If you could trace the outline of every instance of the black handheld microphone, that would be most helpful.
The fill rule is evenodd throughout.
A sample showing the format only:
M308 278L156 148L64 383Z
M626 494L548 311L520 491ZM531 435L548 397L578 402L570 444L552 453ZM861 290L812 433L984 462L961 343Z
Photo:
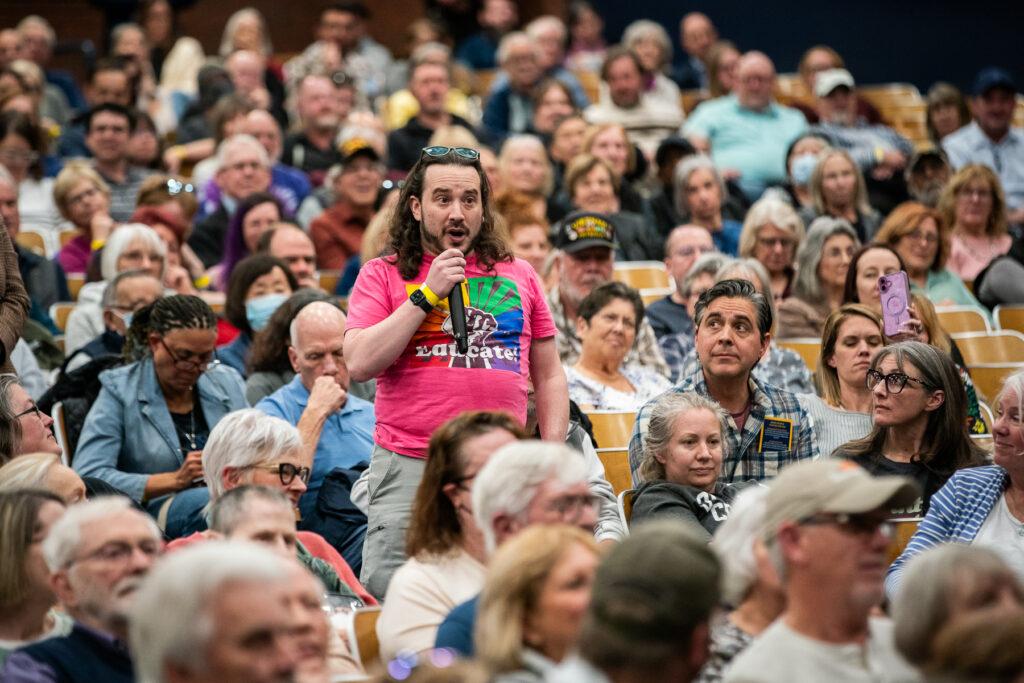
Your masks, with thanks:
M452 290L448 297L448 302L453 333L459 353L464 354L468 353L468 343L467 322L461 284L460 282Z

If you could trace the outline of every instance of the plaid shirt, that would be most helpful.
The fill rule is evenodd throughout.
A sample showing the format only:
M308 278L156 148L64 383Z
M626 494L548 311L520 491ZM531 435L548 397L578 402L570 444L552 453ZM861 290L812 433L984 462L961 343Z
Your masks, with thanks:
M742 431L738 430L731 416L727 416L727 431L728 453L723 462L721 478L729 482L744 481L749 479L764 480L774 478L784 466L794 462L816 458L818 454L812 420L792 393L761 383L751 376L749 383L752 399L752 405ZM758 445L765 417L791 420L793 425L793 448L787 451L760 451ZM637 471L643 459L643 439L646 433L651 409L657 398L647 404L638 412L629 446L629 462L634 484L638 486ZM698 370L669 391L680 393L691 391L710 398L702 371Z
M581 353L581 341L576 333L575 320L569 320L561 301L558 288L554 286L548 294L547 301L557 329L556 345L562 365L570 366L577 362ZM641 323L632 349L624 360L624 364L635 363L655 371L667 379L671 377L668 366L661 354L655 334L648 321L644 319Z

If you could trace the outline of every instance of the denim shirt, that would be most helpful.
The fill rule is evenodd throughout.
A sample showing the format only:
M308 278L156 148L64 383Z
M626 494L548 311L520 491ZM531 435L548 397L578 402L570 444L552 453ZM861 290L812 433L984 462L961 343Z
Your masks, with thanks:
M86 419L73 462L74 469L82 476L91 476L101 479L138 501L142 500L149 475L178 470L184 460L177 433L157 378L152 359L147 358L128 365L103 372L100 376L102 388ZM196 385L205 419L211 430L229 412L247 407L242 379L235 370L219 364L210 367L199 379Z
M349 393L345 405L326 419L317 446L307 491L300 503L303 514L307 517L307 506L313 504L325 477L334 469L368 464L373 446L373 435L375 427L374 405ZM288 384L258 402L255 407L265 413L283 419L293 425L297 425L308 404L310 394L303 384L301 376L297 374Z

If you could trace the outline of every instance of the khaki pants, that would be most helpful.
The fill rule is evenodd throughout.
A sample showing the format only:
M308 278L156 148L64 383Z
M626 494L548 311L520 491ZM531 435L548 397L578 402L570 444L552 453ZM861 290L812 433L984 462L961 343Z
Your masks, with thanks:
M372 453L368 476L368 494L369 502L367 531L363 551L363 564L360 579L365 588L382 602L392 575L405 561L406 534L409 524L413 502L425 468L426 460L402 455L375 445Z

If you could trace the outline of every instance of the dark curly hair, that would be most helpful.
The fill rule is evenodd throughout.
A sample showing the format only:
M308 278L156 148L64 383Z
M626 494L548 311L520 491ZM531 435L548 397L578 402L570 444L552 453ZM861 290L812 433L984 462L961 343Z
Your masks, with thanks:
M424 251L422 243L420 222L413 216L409 200L414 196L422 201L423 197L425 171L430 166L439 164L465 166L475 169L480 179L483 216L480 231L472 248L481 266L489 271L497 261L513 262L513 255L497 224L491 209L491 192L486 176L478 159L470 160L453 153L436 157L422 155L408 175L398 201L395 216L389 231L389 249L394 255L390 257L397 265L401 277L406 280L414 278L421 268Z
M133 362L146 357L149 353L148 337L150 332L164 335L176 329L216 329L217 318L210 306L202 299L196 296L179 294L159 299L135 312L126 334L123 356L126 362Z

